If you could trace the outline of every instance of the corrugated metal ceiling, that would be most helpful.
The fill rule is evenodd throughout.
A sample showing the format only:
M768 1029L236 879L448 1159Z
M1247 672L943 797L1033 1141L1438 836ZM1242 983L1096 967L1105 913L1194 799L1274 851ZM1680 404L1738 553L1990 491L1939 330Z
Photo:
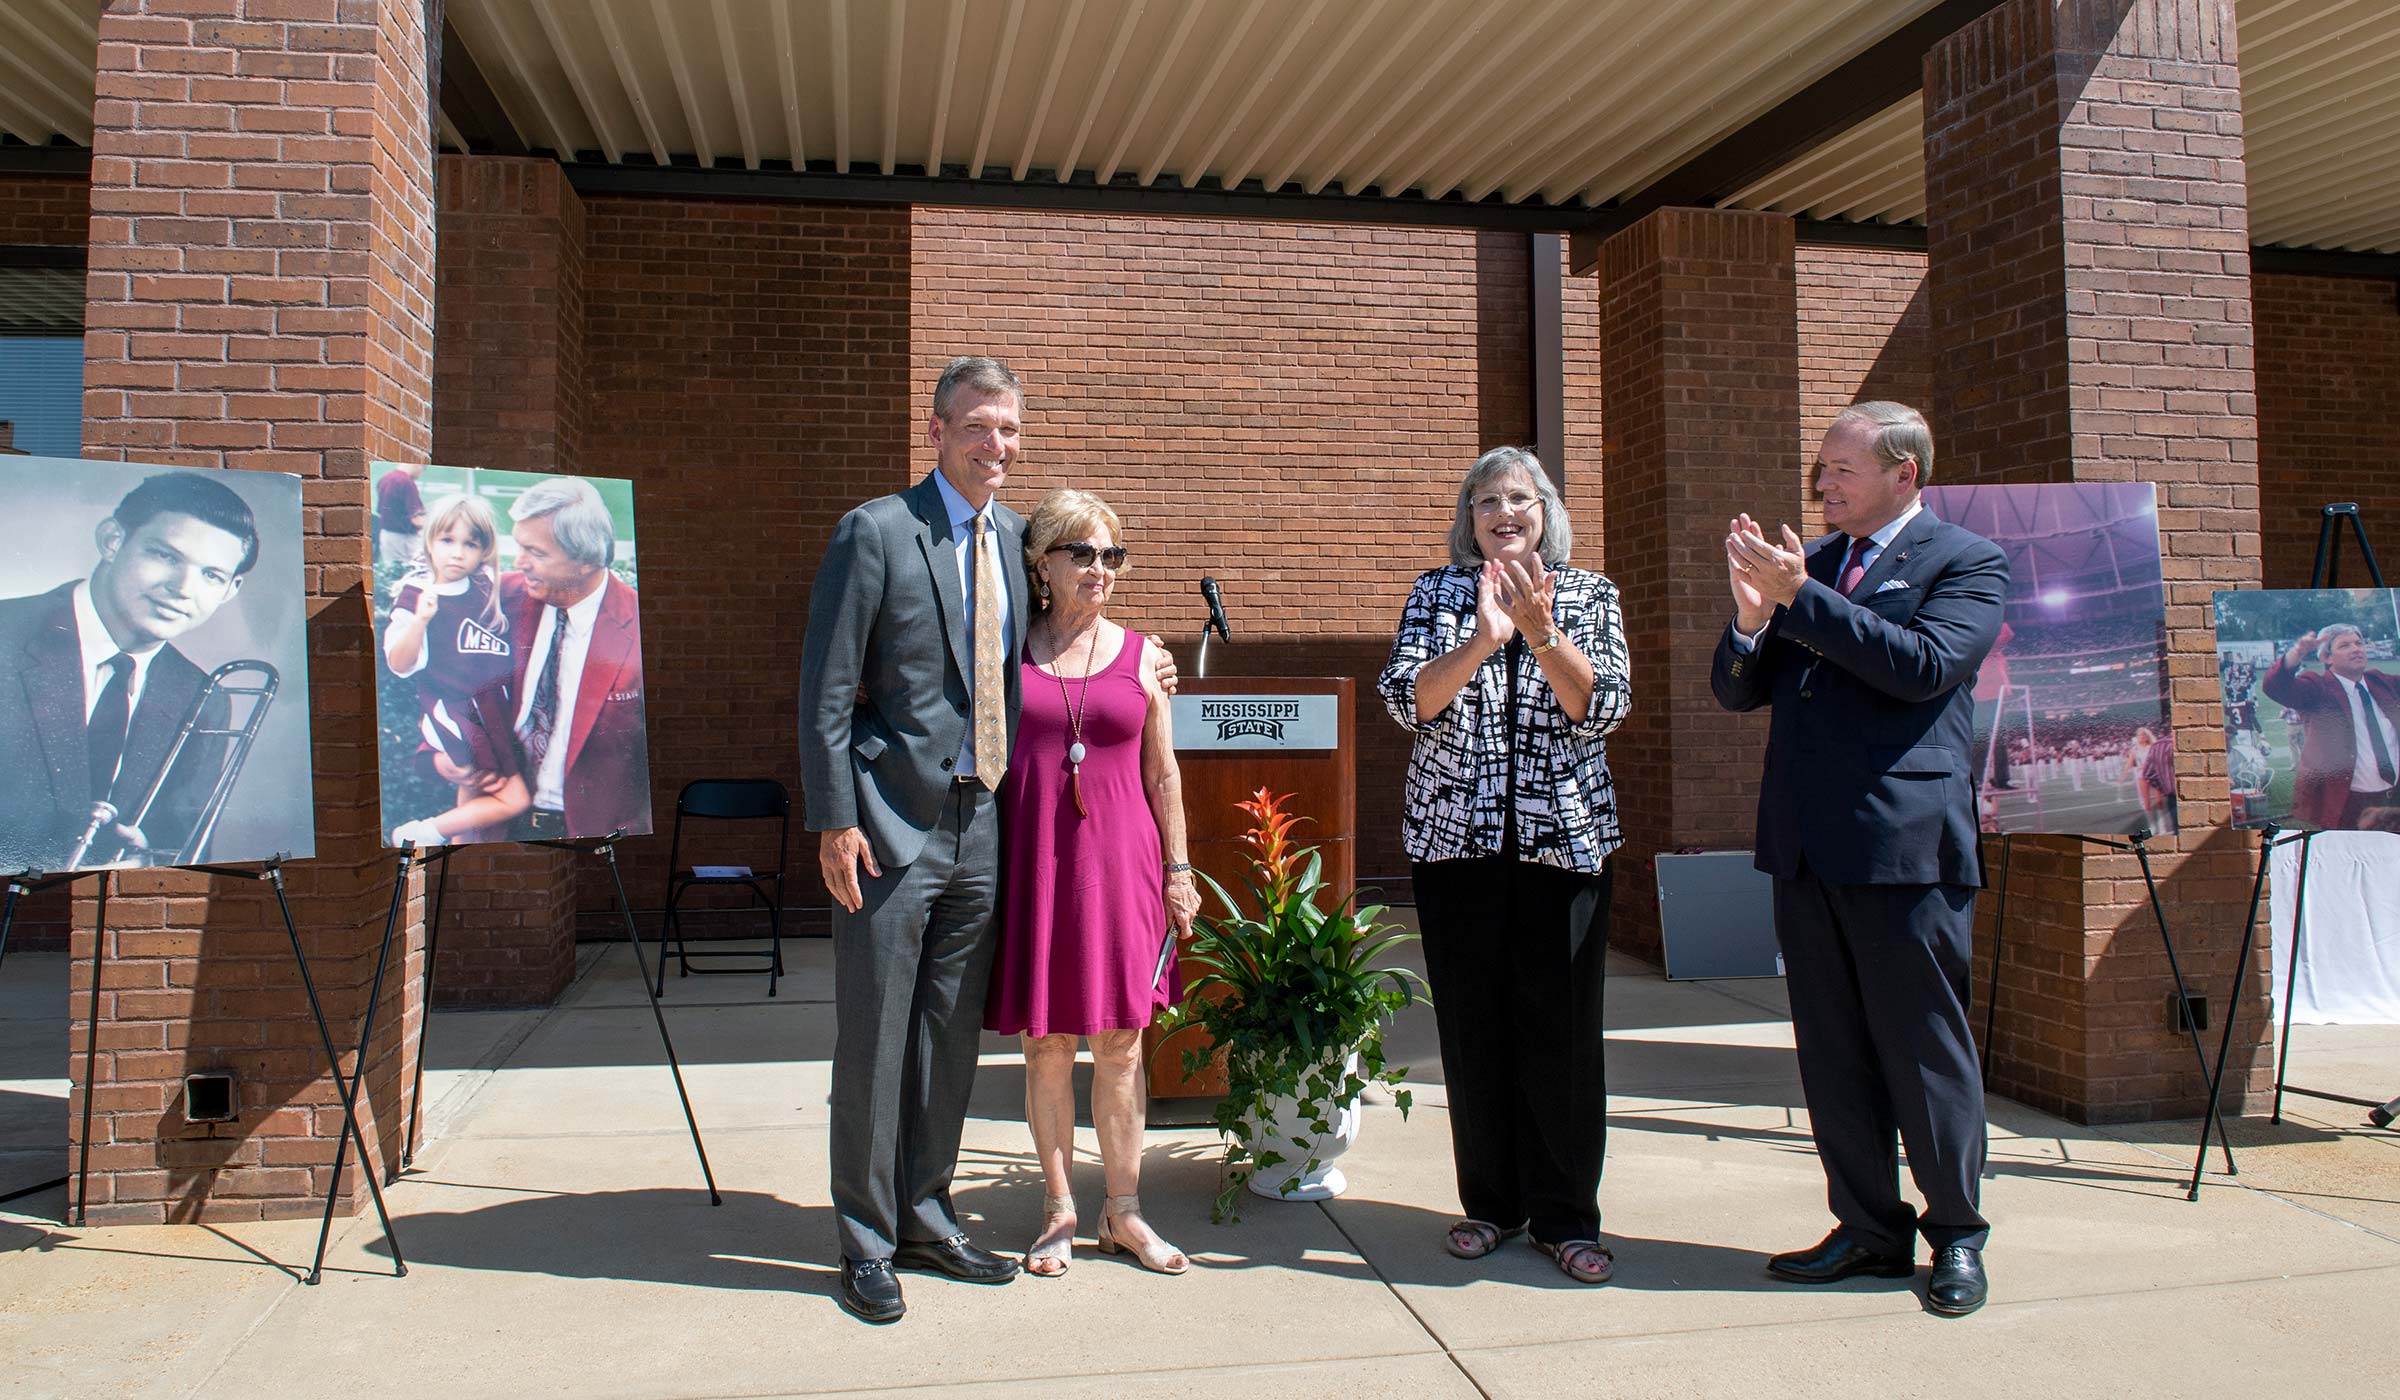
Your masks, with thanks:
M2237 8L2251 238L2255 244L2359 252L2400 252L2400 5L2390 0L2241 0ZM1914 97L1735 195L1738 205L1824 218L1916 222L1925 214L1921 102Z
M614 161L944 173L986 181L1062 181L1456 198L1591 209L1640 189L1933 6L1934 0L1006 0L446 0L446 13L516 129L533 146ZM2400 252L2400 5L2391 0L2239 0L2253 239L2263 245ZM1736 195L1731 203L1836 219L1909 223L1924 215L1919 104L1911 98ZM7 0L0 4L0 129L30 143L90 141L98 0Z

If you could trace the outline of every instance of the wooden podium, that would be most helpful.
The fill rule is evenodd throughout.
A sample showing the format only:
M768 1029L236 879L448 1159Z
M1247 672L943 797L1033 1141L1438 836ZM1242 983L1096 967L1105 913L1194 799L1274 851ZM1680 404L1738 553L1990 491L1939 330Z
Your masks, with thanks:
M1352 678L1233 677L1185 680L1173 700L1174 730L1192 864L1241 899L1251 853L1241 838L1252 820L1236 806L1262 788L1292 797L1288 809L1307 819L1293 839L1321 850L1324 878L1333 899L1350 894L1355 878L1356 767L1355 684ZM1152 1098L1216 1097L1226 1092L1221 1068L1187 1077L1182 1054L1202 1041L1197 1027L1163 1035L1154 1026L1144 1037ZM1224 910L1202 885L1203 917L1219 916ZM1200 971L1187 963L1182 971L1187 985Z

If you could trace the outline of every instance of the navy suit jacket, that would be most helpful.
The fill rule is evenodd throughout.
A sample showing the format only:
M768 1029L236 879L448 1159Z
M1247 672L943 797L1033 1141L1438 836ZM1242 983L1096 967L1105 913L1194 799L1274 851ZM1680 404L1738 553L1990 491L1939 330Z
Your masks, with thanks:
M1773 715L1758 806L1755 865L1769 875L1792 879L1803 867L1828 884L1979 884L1975 802L1971 784L1972 683L2001 626L2010 572L1999 547L1924 510L1903 527L1847 599L1832 586L1847 549L1846 536L1831 534L1807 547L1808 580L1790 606L1778 608L1754 652L1736 650L1730 625L1717 644L1711 687L1722 706L1738 712L1772 705Z
M0 871L58 870L88 823L95 798L88 775L80 650L69 583L42 595L0 600ZM159 775L175 739L203 692L207 675L169 644L156 651L130 724L117 782L122 821L132 822L142 795L157 790L143 829L154 843L180 843L189 837L221 765L222 739L190 743L164 783ZM123 860L116 845L86 854L85 869ZM224 724L230 703L218 697L204 718L212 727ZM181 860L199 859L201 853L177 851Z

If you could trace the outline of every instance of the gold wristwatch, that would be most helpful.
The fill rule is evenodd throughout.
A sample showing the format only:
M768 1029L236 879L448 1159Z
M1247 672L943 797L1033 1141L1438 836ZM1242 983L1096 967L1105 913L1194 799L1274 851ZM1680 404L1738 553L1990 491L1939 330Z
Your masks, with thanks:
M1556 648L1563 640L1563 634L1558 630L1553 628L1542 642L1529 648L1530 654L1538 656Z

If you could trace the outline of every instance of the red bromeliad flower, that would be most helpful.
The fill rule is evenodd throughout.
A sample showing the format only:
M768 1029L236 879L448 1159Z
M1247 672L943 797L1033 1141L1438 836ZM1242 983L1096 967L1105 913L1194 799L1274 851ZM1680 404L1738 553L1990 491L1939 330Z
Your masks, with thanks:
M1286 811L1283 805L1292 800L1292 794L1275 795L1263 786L1237 808L1252 818L1252 825L1242 838L1267 877L1267 882L1280 894L1293 877L1292 865L1295 849L1290 838L1293 831L1304 818Z

